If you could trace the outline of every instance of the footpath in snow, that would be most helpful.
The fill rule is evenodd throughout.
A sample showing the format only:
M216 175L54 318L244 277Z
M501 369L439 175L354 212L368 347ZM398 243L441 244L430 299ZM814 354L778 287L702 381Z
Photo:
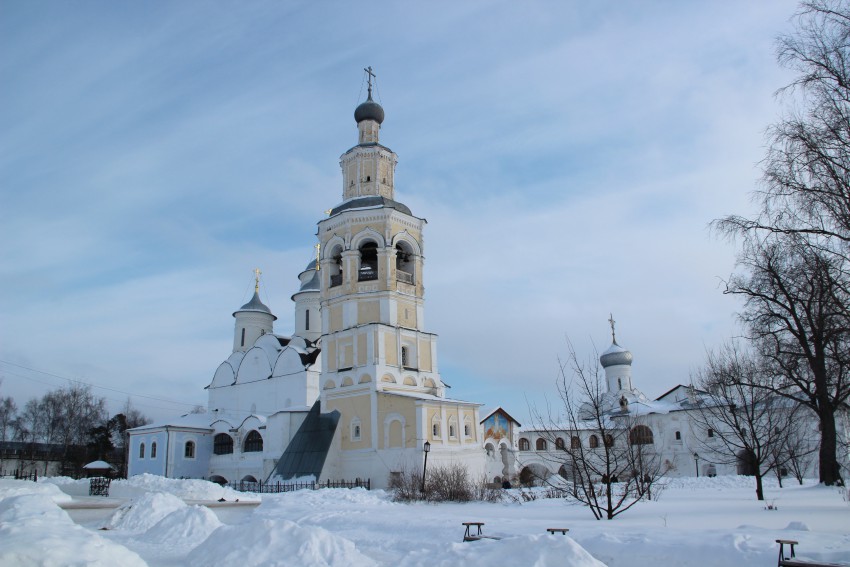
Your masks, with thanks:
M125 481L113 481L109 498L97 499L87 497L88 481L59 478L34 482L0 480L0 566L54 565L251 566L454 566L494 564L510 566L635 567L670 565L685 567L776 566L777 538L799 540L799 554L818 560L850 564L850 505L845 492L812 484L781 488L768 482L766 503L756 501L751 477L726 477L672 480L657 502L641 503L613 521L595 521L587 509L560 499L522 500L516 491L506 491L504 502L453 504L396 503L386 491L328 489L261 496L238 492L199 480L173 480L144 474ZM484 521L484 532L503 539L462 543L463 521ZM89 516L61 508L89 502L112 506ZM569 535L547 535L546 527L568 527ZM222 499L241 504L224 508L206 506Z

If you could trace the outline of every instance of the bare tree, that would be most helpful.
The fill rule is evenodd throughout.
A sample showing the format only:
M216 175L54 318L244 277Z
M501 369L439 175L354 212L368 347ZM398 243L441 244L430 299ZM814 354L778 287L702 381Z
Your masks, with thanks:
M757 500L764 500L763 477L781 463L785 442L798 405L777 395L769 388L763 386L772 380L762 360L754 353L745 351L736 343L728 343L716 351L709 352L705 366L697 373L695 383L700 390L697 411L693 414L702 449L711 453L717 461L729 464L744 464L755 478Z
M773 359L777 381L773 391L811 407L820 421L822 433L818 458L820 481L828 485L842 482L837 453L836 412L850 395L846 369L850 366L850 344L847 337L850 326L850 264L850 6L841 0L813 0L803 2L796 18L794 31L778 39L778 63L798 73L796 79L781 92L789 103L785 117L768 130L769 148L764 163L763 188L756 194L762 206L759 214L753 219L733 215L716 221L714 226L727 234L744 239L739 265L746 273L732 277L725 292L744 296L747 305L742 316L758 348Z
M562 410L561 416L543 415L536 411L532 411L538 432L550 450L542 454L542 458L548 459L567 481L566 497L587 506L596 519L613 519L642 500L651 499L654 485L668 472L654 447L651 431L637 418L606 399L603 389L604 380L597 355L587 363L580 362L572 345L568 341L569 357L567 364L559 361L560 374L557 386Z
M17 407L12 397L0 397L0 441L5 441L10 440L13 435L14 423L17 412Z

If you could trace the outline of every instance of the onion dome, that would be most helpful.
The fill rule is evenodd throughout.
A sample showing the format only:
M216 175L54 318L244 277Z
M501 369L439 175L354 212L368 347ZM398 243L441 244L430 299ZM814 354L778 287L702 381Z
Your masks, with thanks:
M255 289L255 292L251 300L243 306L233 314L234 316L238 313L248 311L261 312L266 313L277 319L266 305L262 303L259 297L258 293Z
M369 95L366 101L362 103L355 109L354 116L355 120L358 124L365 120L372 120L380 124L383 122L385 116L384 111L380 104L374 101L371 96L371 86L370 88Z
M600 357L600 362L603 368L620 365L632 365L633 357L631 352L619 346L615 341Z

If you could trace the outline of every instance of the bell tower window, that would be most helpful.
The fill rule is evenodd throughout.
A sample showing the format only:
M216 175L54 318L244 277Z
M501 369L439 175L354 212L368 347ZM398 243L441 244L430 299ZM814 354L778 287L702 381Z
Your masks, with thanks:
M310 330L310 311L311 310L307 309L305 315L305 330Z
M414 284L414 271L413 254L412 252L406 243L400 243L395 246L396 254L396 280L409 284Z
M358 281L378 280L378 274L377 243L369 241L363 244L359 249L360 255L360 266L358 276Z
M332 261L329 268L330 278L330 287L335 287L341 285L343 277L342 262L342 250L340 246L336 246L331 253L331 257Z

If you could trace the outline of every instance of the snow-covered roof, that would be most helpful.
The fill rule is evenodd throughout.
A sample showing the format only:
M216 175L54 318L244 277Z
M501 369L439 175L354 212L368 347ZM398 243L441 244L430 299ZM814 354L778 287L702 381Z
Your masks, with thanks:
M203 413L197 414L188 414L165 421L157 422L137 427L130 430L134 432L157 429L168 427L178 427L202 429L210 429L210 424L215 418L211 414Z
M425 401L429 401L466 404L479 406L484 405L479 403L441 397L429 394L413 392L389 391L385 390L380 393L387 395L393 395L403 397L420 399Z
M83 469L93 470L114 469L116 468L110 464L106 462L101 460L97 460L87 464L83 466Z

